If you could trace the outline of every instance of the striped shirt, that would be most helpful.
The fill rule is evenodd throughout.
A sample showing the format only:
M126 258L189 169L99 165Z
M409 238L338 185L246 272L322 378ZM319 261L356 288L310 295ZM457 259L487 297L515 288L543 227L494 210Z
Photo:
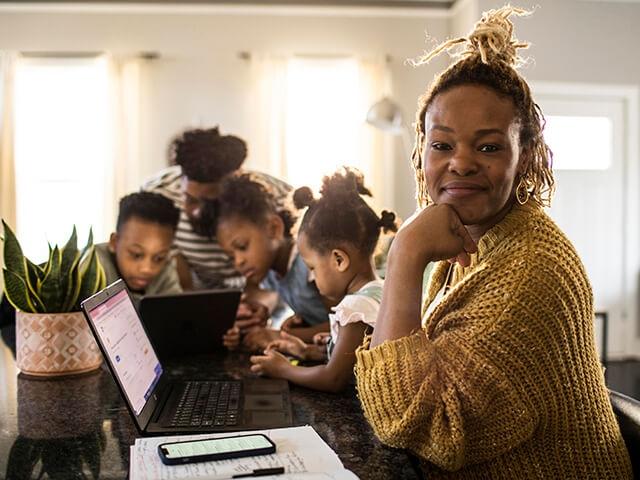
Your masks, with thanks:
M182 171L180 166L173 166L161 171L153 177L144 182L142 190L158 193L170 199L180 210L180 217L174 243L175 252L183 255L191 270L195 289L214 288L244 288L245 280L234 268L232 259L227 256L215 239L200 235L194 232L191 224L184 210L184 193L182 189ZM259 172L250 171L252 175L272 188L278 204L283 206L291 189L290 185L272 176Z

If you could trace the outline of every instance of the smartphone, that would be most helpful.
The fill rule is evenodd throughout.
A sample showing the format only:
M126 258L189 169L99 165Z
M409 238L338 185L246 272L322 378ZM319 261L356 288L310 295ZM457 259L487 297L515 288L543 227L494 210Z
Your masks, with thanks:
M164 443L158 446L158 451L163 463L169 465L175 465L188 463L219 460L251 456L273 454L276 449L275 444L264 434L245 435L215 438Z

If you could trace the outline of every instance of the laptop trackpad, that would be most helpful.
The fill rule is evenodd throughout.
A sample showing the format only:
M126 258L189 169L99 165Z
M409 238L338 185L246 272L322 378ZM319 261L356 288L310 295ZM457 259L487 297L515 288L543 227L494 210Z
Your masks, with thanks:
M251 426L260 427L266 427L281 426L290 424L290 420L284 412L270 411L252 411L250 412L245 412L248 418Z
M244 409L254 411L282 411L284 408L284 403L282 394L252 394L246 393L244 397ZM252 413L252 417L256 417L256 413Z

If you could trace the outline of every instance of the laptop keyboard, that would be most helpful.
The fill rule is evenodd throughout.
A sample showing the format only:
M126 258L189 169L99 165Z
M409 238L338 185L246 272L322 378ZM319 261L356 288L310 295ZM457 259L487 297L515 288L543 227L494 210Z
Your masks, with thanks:
M239 410L241 381L192 381L186 383L172 419L168 422L171 427L187 427L236 426L239 421Z

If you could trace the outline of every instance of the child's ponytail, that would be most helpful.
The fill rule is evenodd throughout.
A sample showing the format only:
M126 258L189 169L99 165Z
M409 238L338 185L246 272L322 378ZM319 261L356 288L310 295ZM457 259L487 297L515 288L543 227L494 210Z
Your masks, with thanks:
M384 211L380 217L376 214L363 198L363 196L372 196L371 191L364 185L364 177L360 171L351 167L343 167L331 175L324 177L320 191L321 197L316 200L308 187L303 187L296 190L293 197L294 203L297 208L309 207L304 216L299 228L299 234L304 233L310 246L323 254L334 248L350 244L365 255L373 255L381 231L396 231L395 216L392 212Z
M324 177L322 186L320 192L323 198L357 199L361 195L372 197L372 194L369 189L365 187L363 174L358 169L347 167L343 167L332 175Z
M305 186L306 187L301 187L295 190L293 194L293 201L295 208L299 210L307 207L311 207L316 201L310 188Z
M397 232L398 228L396 221L396 216L394 212L384 210L381 212L381 216L378 222L378 227L381 228L384 233L393 232Z

